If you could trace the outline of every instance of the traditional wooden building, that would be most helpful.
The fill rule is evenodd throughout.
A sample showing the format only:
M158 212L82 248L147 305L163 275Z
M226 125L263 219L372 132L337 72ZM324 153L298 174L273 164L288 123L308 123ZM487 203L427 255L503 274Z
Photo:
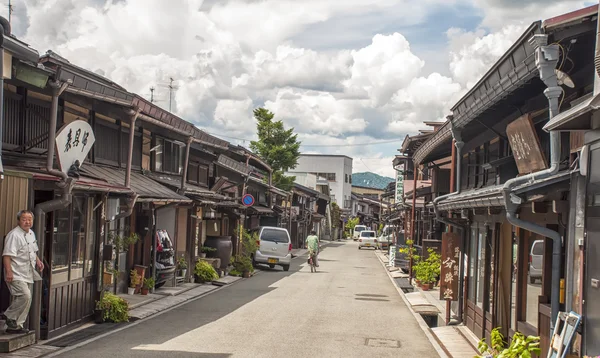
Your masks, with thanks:
M464 323L477 337L488 337L493 327L499 327L510 338L516 331L541 337L542 355L546 355L550 336L558 311L566 308L561 297L561 282L572 279L564 274L572 271L572 256L564 255L564 248L574 245L575 238L568 228L573 224L568 203L574 199L571 189L571 167L576 164L577 138L569 135L543 131L542 127L552 118L565 109L565 104L592 91L594 75L593 56L595 42L597 5L559 18L533 23L500 59L454 107L448 121L414 152L413 163L433 169L432 200L433 217L441 226L441 232L457 231L462 239L458 295L453 310L456 319ZM443 179L434 175L442 159L451 157L452 178L456 177L448 191L439 185Z
M100 76L77 66L50 51L41 57L26 45L12 38L7 42L20 50L11 59L11 71L4 74L4 120L2 124L2 162L4 167L0 193L0 224L4 236L16 223L16 213L22 209L33 209L36 215L35 228L41 258L47 263L43 282L35 285L30 326L36 330L39 338L51 338L90 319L98 296L104 288L123 293L128 285L129 270L136 266L144 267L146 276L152 275L157 231L164 230L171 239L176 258L183 257L191 264L195 261L205 238L210 235L237 237L235 233L244 220L240 199L242 193L257 188L256 199L270 211L271 194L287 196L270 184L270 169L258 158L198 129L191 124ZM116 250L115 235L126 236L136 233L142 238L135 245ZM169 275L157 285L177 285L174 260L170 270L163 267L157 275ZM2 279L0 311L8 307L8 291Z

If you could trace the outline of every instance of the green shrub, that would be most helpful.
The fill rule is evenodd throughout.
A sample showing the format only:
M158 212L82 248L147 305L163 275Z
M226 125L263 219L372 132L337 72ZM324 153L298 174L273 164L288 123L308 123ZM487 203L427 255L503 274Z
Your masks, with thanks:
M143 283L144 288L151 289L155 286L155 279L152 277L148 278L144 278Z
M253 272L254 268L252 264L252 260L248 257L243 255L237 255L233 257L231 261L235 271L242 272L246 272L244 271Z
M229 274L230 276L234 276L241 277L242 276L242 272L241 272L234 268L230 272L229 270Z
M109 292L104 292L100 301L97 301L96 308L100 310L104 310L104 320L113 322L117 323L122 322L128 322L129 319L128 312L129 309L128 302L122 298Z
M201 280L206 282L210 282L219 279L219 276L214 268L208 263L199 259L196 263L194 270L194 274Z
M513 336L510 345L505 349L505 340L498 328L494 328L491 333L491 347L486 343L485 339L481 339L478 345L478 349L481 355L475 357L478 358L490 357L497 358L515 358L519 357L530 358L535 354L539 355L541 353L540 344L540 338L535 336L529 336L525 337L522 333L516 332Z

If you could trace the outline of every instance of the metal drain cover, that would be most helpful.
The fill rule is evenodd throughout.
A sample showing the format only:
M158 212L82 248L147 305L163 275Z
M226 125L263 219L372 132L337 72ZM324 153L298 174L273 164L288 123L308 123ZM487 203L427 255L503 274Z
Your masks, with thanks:
M401 341L388 339L374 338L367 338L365 342L365 345L370 347L385 348L400 348L401 345L400 342Z
M354 299L356 300L367 301L375 301L388 302L391 300L379 298L372 298L358 297Z
M356 296L371 297L388 297L387 295L373 294L356 294Z

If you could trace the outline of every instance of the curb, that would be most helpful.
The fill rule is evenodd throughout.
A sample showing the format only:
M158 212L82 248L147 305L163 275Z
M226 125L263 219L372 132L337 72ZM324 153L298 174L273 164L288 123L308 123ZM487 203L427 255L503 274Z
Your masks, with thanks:
M436 351L441 358L452 358L439 342L437 338L431 329L426 323L422 317L413 310L410 304L406 298L403 292L397 285L384 263L380 258L379 255L375 255L383 267L389 279L411 313L418 323L420 327Z

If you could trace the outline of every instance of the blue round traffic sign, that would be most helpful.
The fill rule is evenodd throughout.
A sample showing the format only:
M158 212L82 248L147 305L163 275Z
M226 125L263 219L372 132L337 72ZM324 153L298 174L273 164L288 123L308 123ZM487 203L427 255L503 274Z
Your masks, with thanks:
M247 194L242 197L242 203L244 206L248 206L248 207L253 205L255 201L254 197L250 194Z

